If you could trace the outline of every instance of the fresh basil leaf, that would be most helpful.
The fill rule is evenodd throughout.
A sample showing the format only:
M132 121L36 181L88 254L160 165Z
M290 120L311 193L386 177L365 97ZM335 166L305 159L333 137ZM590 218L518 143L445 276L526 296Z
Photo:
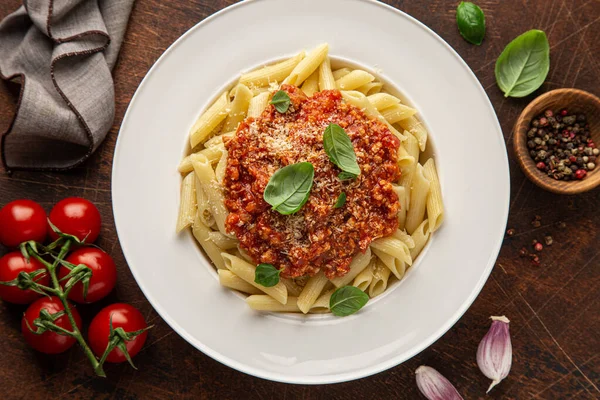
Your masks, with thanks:
M476 45L480 45L484 39L485 33L485 17L483 12L480 7L470 2L461 2L457 8L456 15L457 24L461 35L466 41Z
M358 176L357 175L343 171L338 175L338 178L343 181L344 180L349 180L354 179Z
M263 197L265 201L271 205L275 210L284 215L292 214L298 211L307 201L313 184L314 174L314 168L312 164L308 162L303 162L295 164L289 165L278 170L272 175L265 189Z
M284 91L282 90L278 90L273 96L270 103L274 105L275 109L280 113L286 113L290 105L290 98L288 94Z
M276 269L272 264L262 263L256 267L255 273L255 277L254 281L259 284L265 287L273 287L279 283L281 270Z
M540 87L546 78L550 67L549 52L549 44L545 33L540 30L531 30L519 36L509 43L498 58L495 67L495 74L497 83L499 87L504 93L506 97L523 97L529 95Z
M369 296L361 290L353 286L345 286L336 290L330 297L330 309L333 314L341 317L350 315L360 310L369 300Z
M343 207L346 202L346 194L343 192L341 192L334 206L334 208L339 208Z
M331 123L325 130L323 136L323 145L325 151L329 157L330 161L340 168L343 171L358 176L360 173L360 168L357 162L356 155L351 141L345 130L338 125Z

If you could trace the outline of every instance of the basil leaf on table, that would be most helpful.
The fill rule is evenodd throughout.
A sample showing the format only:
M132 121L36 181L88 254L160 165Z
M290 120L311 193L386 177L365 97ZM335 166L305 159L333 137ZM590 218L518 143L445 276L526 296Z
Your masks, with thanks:
M495 74L497 83L499 87L504 93L506 97L523 97L529 95L540 87L546 78L548 73L550 64L549 55L549 44L545 33L540 30L531 30L519 36L509 43L498 58L495 67Z
M343 171L358 176L360 173L360 168L357 162L356 155L351 141L345 130L338 125L331 123L325 130L323 136L323 143L324 149L331 161Z
M281 270L276 269L272 264L262 263L256 267L255 273L255 277L254 282L259 284L265 287L273 287L279 283Z
M346 202L346 194L343 192L341 192L334 206L334 208L339 208L343 207Z
M286 113L290 105L290 98L288 94L284 91L282 90L278 90L273 96L271 100L270 104L273 104L275 108L279 113Z
M466 41L476 45L480 45L484 39L485 33L485 17L483 12L480 7L470 2L461 2L457 8L456 15L457 24L461 35Z
M330 297L330 310L334 315L342 317L350 315L360 310L369 300L369 296L361 290L353 286L345 286L336 290Z
M298 211L307 201L313 184L314 174L314 168L312 164L308 162L295 163L282 168L275 172L271 177L265 189L263 196L264 200L271 205L273 209L284 215L292 214Z

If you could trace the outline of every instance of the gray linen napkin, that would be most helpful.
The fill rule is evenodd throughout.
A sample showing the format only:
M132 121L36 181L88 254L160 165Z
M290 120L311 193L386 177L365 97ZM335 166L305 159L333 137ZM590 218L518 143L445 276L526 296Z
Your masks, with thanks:
M14 120L2 138L2 160L6 170L64 170L72 168L84 162L102 142L111 126L114 118L114 89L111 71L115 64L125 31L134 0L24 0L24 5L0 22L0 76L5 80L20 79L21 91Z

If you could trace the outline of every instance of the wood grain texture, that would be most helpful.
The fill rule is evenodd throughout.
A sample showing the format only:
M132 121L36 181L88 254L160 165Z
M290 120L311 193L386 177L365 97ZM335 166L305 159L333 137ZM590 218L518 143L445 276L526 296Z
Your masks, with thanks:
M549 91L531 101L522 112L515 125L514 132L513 149L518 162L526 176L534 183L544 189L559 194L576 194L591 190L600 185L600 168L589 171L585 179L578 181L559 181L538 170L534 161L529 153L527 134L532 120L549 109L555 111L567 108L573 113L582 113L586 116L592 138L596 144L600 139L600 98L588 92L579 89L567 88L562 88Z
M326 386L299 386L274 383L244 375L222 365L199 352L173 332L157 315L134 282L117 240L111 208L110 187L111 163L118 130L127 106L139 82L163 51L191 26L234 1L222 0L137 0L120 57L114 72L116 87L116 120L105 142L86 165L67 174L18 172L10 177L0 173L0 206L14 199L26 197L39 201L47 210L60 198L74 195L87 197L97 203L104 221L99 244L113 256L118 266L119 281L115 292L99 306L92 306L82 312L85 321L103 305L117 300L137 305L156 328L150 333L148 344L136 359L137 371L124 364L107 366L108 379L95 378L82 354L76 349L54 358L35 354L22 342L18 323L24 308L0 304L0 399L92 398L99 399L416 399L421 398L414 382L414 370L423 363L434 367L451 380L466 399L600 399L600 219L600 189L575 196L560 196L541 190L526 178L510 150L511 189L510 225L517 233L504 243L495 269L477 300L449 332L418 356L388 371L358 381ZM600 92L600 1L594 0L477 0L486 15L487 33L482 46L471 46L460 37L455 22L456 1L434 0L427 1L391 0L387 2L417 18L441 35L469 64L488 93L500 120L508 148L512 150L513 126L522 109L539 93L562 87L576 87L596 94ZM496 58L511 39L532 27L547 31L551 47L551 69L545 84L535 94L522 99L505 99L496 85L493 70ZM505 314L510 318L514 355L511 375L487 396L483 395L490 382L479 373L475 359L477 345L489 327L488 316ZM552 232L554 244L543 249L540 267L517 255L522 246L531 247L532 238L541 240L546 232ZM14 108L14 87L0 84L0 131L6 130ZM1 0L0 18L18 7L20 0ZM536 214L542 216L541 227L532 227L531 221Z

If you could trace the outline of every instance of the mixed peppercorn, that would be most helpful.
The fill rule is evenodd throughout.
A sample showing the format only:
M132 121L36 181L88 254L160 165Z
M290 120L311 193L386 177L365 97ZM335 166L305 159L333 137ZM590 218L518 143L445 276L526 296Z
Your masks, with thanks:
M591 137L588 123L585 114L570 114L566 108L557 113L549 109L532 120L527 135L527 144L531 157L536 163L537 168L553 178L559 180L579 180L585 178L588 172L596 168L596 161L600 153Z

